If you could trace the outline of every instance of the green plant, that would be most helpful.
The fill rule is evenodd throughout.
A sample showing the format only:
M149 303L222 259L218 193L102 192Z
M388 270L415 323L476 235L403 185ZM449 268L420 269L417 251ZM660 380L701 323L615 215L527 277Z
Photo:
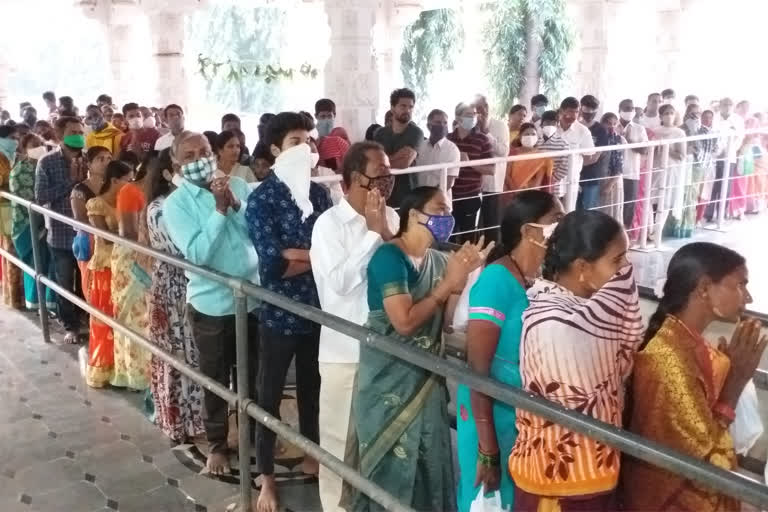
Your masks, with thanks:
M454 9L435 9L421 12L418 19L406 27L404 34L404 44L400 58L401 68L406 86L414 90L420 103L429 96L427 86L428 79L438 71L454 69L454 57L458 54L464 43L464 29Z
M496 109L501 113L506 112L522 94L527 81L528 86L526 91L528 96L541 90L550 95L556 96L565 77L567 56L573 45L573 34L566 16L564 0L496 0L485 5L487 12L485 57L488 77L497 102Z

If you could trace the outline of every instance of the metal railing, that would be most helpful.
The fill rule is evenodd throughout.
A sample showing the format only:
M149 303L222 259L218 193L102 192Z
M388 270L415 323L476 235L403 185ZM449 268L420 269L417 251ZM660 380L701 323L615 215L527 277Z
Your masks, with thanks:
M36 213L105 239L231 288L235 302L236 350L238 363L246 361L248 350L247 297L255 298L342 333L370 346L444 377L453 379L495 399L530 412L606 444L637 458L764 509L768 507L768 487L629 432L553 403L542 398L470 371L461 363L440 358L401 344L395 339L381 335L337 316L292 300L246 281L201 267L62 215L6 192L0 192L1 197L28 209L33 247L34 269L1 248L0 254L36 280L39 296L44 297L44 287L49 287L67 300L124 335L237 409L239 413L239 458L241 502L245 511L251 502L250 431L248 416L277 433L388 510L408 512L411 508L328 452L258 406L250 396L250 379L246 364L237 364L237 394L157 346L144 336L93 307L46 276L42 267L39 240L39 227L33 218ZM44 342L50 342L50 334L44 301L40 301L40 321ZM490 163L507 159L492 159Z

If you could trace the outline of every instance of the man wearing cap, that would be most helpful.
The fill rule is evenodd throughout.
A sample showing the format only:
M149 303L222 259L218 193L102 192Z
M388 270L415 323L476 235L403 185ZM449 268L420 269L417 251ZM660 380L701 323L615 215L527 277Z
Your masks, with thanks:
M41 158L36 169L35 192L35 199L37 203L67 217L73 216L70 200L70 195L74 185L85 179L87 175L87 166L83 158L83 149L85 145L84 127L78 118L63 116L56 121L57 136L61 142L59 148ZM56 283L70 292L81 292L75 285L81 280L77 274L77 265L72 252L72 245L75 233L70 225L50 219L46 222L47 238L54 264ZM58 295L59 316L67 333L65 343L77 343L80 324L79 311L66 299Z

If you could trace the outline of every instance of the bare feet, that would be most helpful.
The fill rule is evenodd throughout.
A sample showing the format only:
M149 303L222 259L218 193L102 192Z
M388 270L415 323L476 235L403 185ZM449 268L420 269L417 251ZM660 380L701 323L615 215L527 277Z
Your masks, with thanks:
M302 472L308 475L317 476L319 472L319 464L317 460L306 454L301 465Z
M278 512L278 499L276 483L274 474L270 475L261 475L262 483L261 492L260 490L256 504L256 512Z
M232 474L229 462L229 458L226 452L213 452L209 454L207 461L206 466L210 474L216 476Z

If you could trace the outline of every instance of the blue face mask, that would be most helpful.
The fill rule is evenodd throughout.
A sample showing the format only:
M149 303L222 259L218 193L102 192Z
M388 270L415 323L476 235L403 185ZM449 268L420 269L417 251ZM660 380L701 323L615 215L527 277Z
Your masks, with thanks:
M427 228L437 242L447 242L453 231L455 224L455 218L451 215L435 215L423 214L429 216L426 222L419 223Z
M334 119L321 119L317 120L316 126L319 136L322 137L328 136L334 127Z
M461 122L462 128L468 131L472 130L476 124L476 118L472 116L470 117L463 117L461 118Z

